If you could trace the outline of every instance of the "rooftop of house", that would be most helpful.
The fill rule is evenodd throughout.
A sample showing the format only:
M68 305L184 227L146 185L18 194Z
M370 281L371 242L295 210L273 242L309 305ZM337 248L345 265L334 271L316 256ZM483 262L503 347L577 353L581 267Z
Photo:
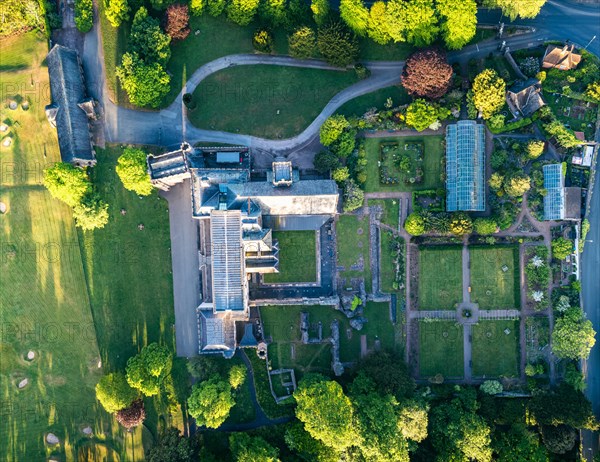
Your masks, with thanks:
M96 162L90 136L86 102L87 102L85 86L80 62L77 51L60 45L55 45L47 55L47 62L50 79L50 86L52 102L46 109L49 122L57 128L59 146L62 161L71 163L75 165L92 165Z
M507 91L506 98L508 106L515 117L521 117L519 116L529 117L544 105L546 105L541 95L541 85L537 79L529 79L513 86L511 89Z
M562 70L570 70L576 68L582 58L580 54L574 53L574 45L565 44L564 46L549 45L546 50L545 54L542 61L542 67L547 69L552 68L556 68Z

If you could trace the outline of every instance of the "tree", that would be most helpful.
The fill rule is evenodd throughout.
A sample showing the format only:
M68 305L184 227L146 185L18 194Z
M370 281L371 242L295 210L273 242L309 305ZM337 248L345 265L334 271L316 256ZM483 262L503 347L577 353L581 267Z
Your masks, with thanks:
M499 381L495 380L485 380L480 387L480 390L484 393L490 395L496 395L503 392L503 387L502 385Z
M117 160L116 172L122 182L125 189L132 191L141 196L145 196L150 195L153 189L147 169L146 159L147 155L143 150L136 148L126 148L121 156Z
M156 10L161 10L166 8L175 1L173 0L149 0L151 7Z
M495 70L490 69L486 69L475 77L472 88L473 94L473 101L474 105L481 113L484 119L490 118L501 109L505 102L506 85L504 80L499 76Z
M410 95L432 99L439 99L448 91L451 85L453 72L452 68L448 63L445 54L439 50L431 49L419 51L410 56L407 60L400 81Z
M588 359L591 349L595 343L595 332L590 320L586 320L582 309L578 307L571 307L556 321L552 335L552 348L553 352L558 358L579 359Z
M356 129L349 127L342 131L342 132L336 140L330 145L330 148L338 157L343 158L348 157L354 150L356 146L356 137L357 133Z
M129 358L126 369L127 380L130 386L140 391L146 396L153 396L157 394L164 379L169 375L172 365L172 354L167 347L158 345L157 343L151 343L142 349L140 353L133 357Z
M355 210L363 206L364 200L364 191L358 186L354 180L349 179L344 183L343 202L343 208L344 212L350 212Z
M122 426L128 430L133 428L142 424L146 416L144 405L142 400L138 399L125 408L117 411L116 415L116 419Z
M321 151L315 155L314 161L314 165L315 169L321 173L325 173L336 168L339 164L339 160L338 157L329 151Z
M379 351L371 353L360 361L356 369L364 374L372 380L375 385L375 389L381 394L390 394L400 399L412 396L416 386L402 357L396 353L385 351Z
M487 235L494 234L497 230L498 226L496 222L493 218L478 218L473 221L473 226L476 233L482 235Z
M266 53L271 53L273 48L273 38L271 34L268 30L264 29L259 29L254 33L252 41L254 49L259 52Z
M114 413L130 406L137 396L137 392L129 386L125 377L122 373L114 372L106 375L102 377L95 387L96 397L105 410L110 413Z
M405 230L410 234L414 236L422 235L426 231L425 226L425 221L421 215L417 212L414 212L408 215L404 225Z
M111 25L115 28L120 26L123 21L127 21L129 18L130 7L129 6L127 0L104 0L104 10L106 17Z
M260 19L274 28L278 28L289 23L288 16L288 11L285 0L264 0L259 3L258 11Z
M227 15L228 19L241 26L247 25L253 20L259 5L259 0L231 0L227 7Z
M552 248L552 252L553 258L559 260L563 260L569 255L573 252L573 241L570 240L563 237L559 237L552 240L551 246Z
M498 172L494 172L490 177L488 183L491 189L497 191L501 190L504 183L504 176Z
M386 3L382 1L376 1L370 7L367 28L367 34L376 43L383 45L387 44L391 39L387 25L387 11Z
M316 50L316 36L313 30L309 27L303 26L296 30L288 39L289 52L290 56L300 59L304 59L312 57Z
M349 123L346 118L342 115L334 115L327 118L320 128L320 142L325 146L329 146L335 142L340 136L345 129L349 127Z
M422 99L417 99L407 107L406 114L406 124L413 127L418 131L423 131L438 120L438 112L436 107Z
M581 143L575 136L572 130L566 128L563 123L555 119L548 123L543 125L544 130L548 133L549 137L551 137L555 139L559 146L567 149L572 148L577 146Z
M228 418L231 409L235 404L231 390L231 386L228 382L223 381L217 374L208 380L200 383L193 386L191 394L187 401L189 414L195 419L198 426L205 426L208 428L218 428Z
M326 446L320 441L315 439L306 431L301 423L296 421L288 426L285 433L285 441L290 450L294 451L304 460L308 462L339 462L339 454L334 450Z
M505 178L503 186L506 194L512 197L520 197L524 195L530 189L531 185L531 181L529 176L525 172L521 171L517 171L517 172L510 176Z
M333 171L332 176L333 179L338 183L343 183L350 178L350 172L348 166L343 166L345 167L340 167Z
M101 200L97 194L88 194L82 199L81 203L77 204L73 209L73 215L76 225L86 231L102 228L107 224L109 219L108 204Z
M388 29L392 39L396 42L401 42L405 41L419 47L427 46L433 42L437 36L439 29L432 0L410 0L406 1L398 0L390 0L387 5Z
M190 0L190 3L189 8L191 12L192 15L197 16L201 16L204 11L206 7L206 0Z
M174 428L168 428L159 438L158 443L148 450L146 457L147 462L191 462L198 459L193 459L193 450L190 443L191 439L181 435L178 429Z
M360 36L366 36L369 17L369 11L365 6L362 0L341 0L339 8L340 13L340 17L353 32Z
M354 411L351 401L344 393L341 386L336 382L321 377L315 378L305 376L300 382L298 387L293 395L297 403L296 412L296 417L303 423L306 430L312 437L322 442L327 446L338 451L342 451L354 445L356 440L357 434L352 424L354 416Z
M547 0L488 0L485 2L486 6L501 8L504 15L508 16L512 22L518 17L523 19L536 17Z
M564 454L572 450L575 445L577 436L575 430L571 427L564 425L552 426L546 425L542 427L542 439L547 449L551 452L557 454Z
M454 50L459 49L466 45L475 35L476 31L477 17L476 18L477 8L475 0L463 0L459 2L452 0L437 0L436 4L436 8L441 20L441 30L442 36L448 48Z
M413 400L402 403L398 419L398 428L404 437L417 443L425 440L428 434L428 408L422 404Z
M567 364L564 377L565 383L569 384L571 387L577 391L582 392L586 389L586 383L585 378L581 372L577 368L576 364L571 362Z
M234 390L236 390L245 382L247 373L246 366L239 364L233 366L229 371L229 383Z
M320 53L329 64L339 67L345 67L355 62L358 56L358 43L354 34L347 30L345 26L338 22L332 22L319 28L317 39L317 45Z
M43 183L53 197L73 207L81 203L82 199L91 192L92 188L89 179L84 170L75 167L68 163L58 162L52 166L45 169L43 173Z
M75 5L74 11L75 15L74 20L77 28L80 32L85 33L89 32L93 26L93 5L92 0L76 0Z
M600 81L596 81L589 84L588 85L585 93L587 97L596 102L600 102Z
M149 16L148 11L145 7L141 7L136 13L133 20L129 40L129 51L136 54L145 64L150 65L157 63L164 68L167 64L171 55L170 46L171 40L170 36L162 32L159 21L153 17Z
M169 5L166 11L165 20L165 31L172 40L184 40L190 34L189 21L189 9L188 5L180 4Z
M592 430L598 429L598 423L595 419L590 401L586 398L584 394L575 390L568 384L562 383L557 388L547 392L540 392L534 395L529 403L529 412L534 421L538 424L555 426L564 424L576 428L582 428Z
M326 21L329 15L329 8L330 10L329 0L311 0L311 10L313 14L313 18L315 22L318 26L322 26Z
M227 0L207 0L207 10L209 14L210 15L214 17L220 16L224 11L227 5Z
M542 155L544 148L544 142L540 140L532 140L530 141L529 141L526 148L527 154L530 159L536 159Z
M236 462L279 462L278 455L279 450L273 447L260 437L251 437L245 433L234 433L229 436L229 444L231 452Z
M548 456L545 450L540 444L538 435L528 430L524 424L513 424L508 431L497 431L496 437L492 439L497 462L548 462Z
M469 215L464 212L457 212L452 214L450 222L450 232L458 236L469 234L473 231L473 223Z
M145 64L136 53L125 53L122 58L122 64L116 70L116 74L119 79L124 90L127 92L130 102L136 106L156 108L160 106L163 98L170 90L170 77L159 63Z

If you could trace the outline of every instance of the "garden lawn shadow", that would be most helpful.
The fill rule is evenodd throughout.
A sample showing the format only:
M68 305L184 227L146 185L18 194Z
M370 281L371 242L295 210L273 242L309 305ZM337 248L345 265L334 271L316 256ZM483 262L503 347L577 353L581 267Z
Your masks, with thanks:
M418 288L419 310L454 310L456 304L462 302L462 248L457 246L451 247L428 247L420 246L419 251L419 277Z
M432 377L440 373L444 378L463 378L464 372L463 327L453 321L437 321L431 322L419 321L419 376L423 378Z
M480 309L515 309L520 307L519 250L517 246L496 246L482 247L472 246L469 248L471 265L471 283L472 289L471 298L473 302L478 304Z
M472 334L473 338L472 347L473 376L482 377L513 377L518 376L519 340L519 321L497 321L481 321L472 327Z

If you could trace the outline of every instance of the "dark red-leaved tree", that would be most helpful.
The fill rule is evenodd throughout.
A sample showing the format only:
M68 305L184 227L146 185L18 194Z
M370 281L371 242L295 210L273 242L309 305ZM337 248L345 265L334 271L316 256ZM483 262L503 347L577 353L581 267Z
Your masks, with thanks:
M141 424L146 416L144 406L142 400L136 400L128 407L124 409L120 410L116 413L116 418L119 423L128 430Z
M401 82L410 95L432 99L439 99L450 89L453 71L451 66L447 62L445 53L436 49L427 49L415 53L407 59L402 75Z
M190 29L188 25L189 21L189 10L188 5L179 4L169 5L166 11L164 28L166 33L174 40L183 40L189 35Z

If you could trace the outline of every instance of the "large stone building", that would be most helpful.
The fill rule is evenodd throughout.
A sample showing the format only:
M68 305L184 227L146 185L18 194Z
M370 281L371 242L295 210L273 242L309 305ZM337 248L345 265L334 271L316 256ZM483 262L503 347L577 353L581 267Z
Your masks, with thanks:
M148 167L152 183L163 191L189 178L192 207L190 214L201 222L202 247L198 258L203 300L197 308L199 353L219 353L231 358L237 346L238 332L245 332L249 318L249 281L252 275L279 272L279 247L268 224L274 224L280 229L317 229L337 213L339 195L336 183L331 180L302 180L289 161L277 161L272 164L272 170L259 181L251 181L250 156L247 147L222 147L195 149L184 143L181 149L158 156L148 156Z

